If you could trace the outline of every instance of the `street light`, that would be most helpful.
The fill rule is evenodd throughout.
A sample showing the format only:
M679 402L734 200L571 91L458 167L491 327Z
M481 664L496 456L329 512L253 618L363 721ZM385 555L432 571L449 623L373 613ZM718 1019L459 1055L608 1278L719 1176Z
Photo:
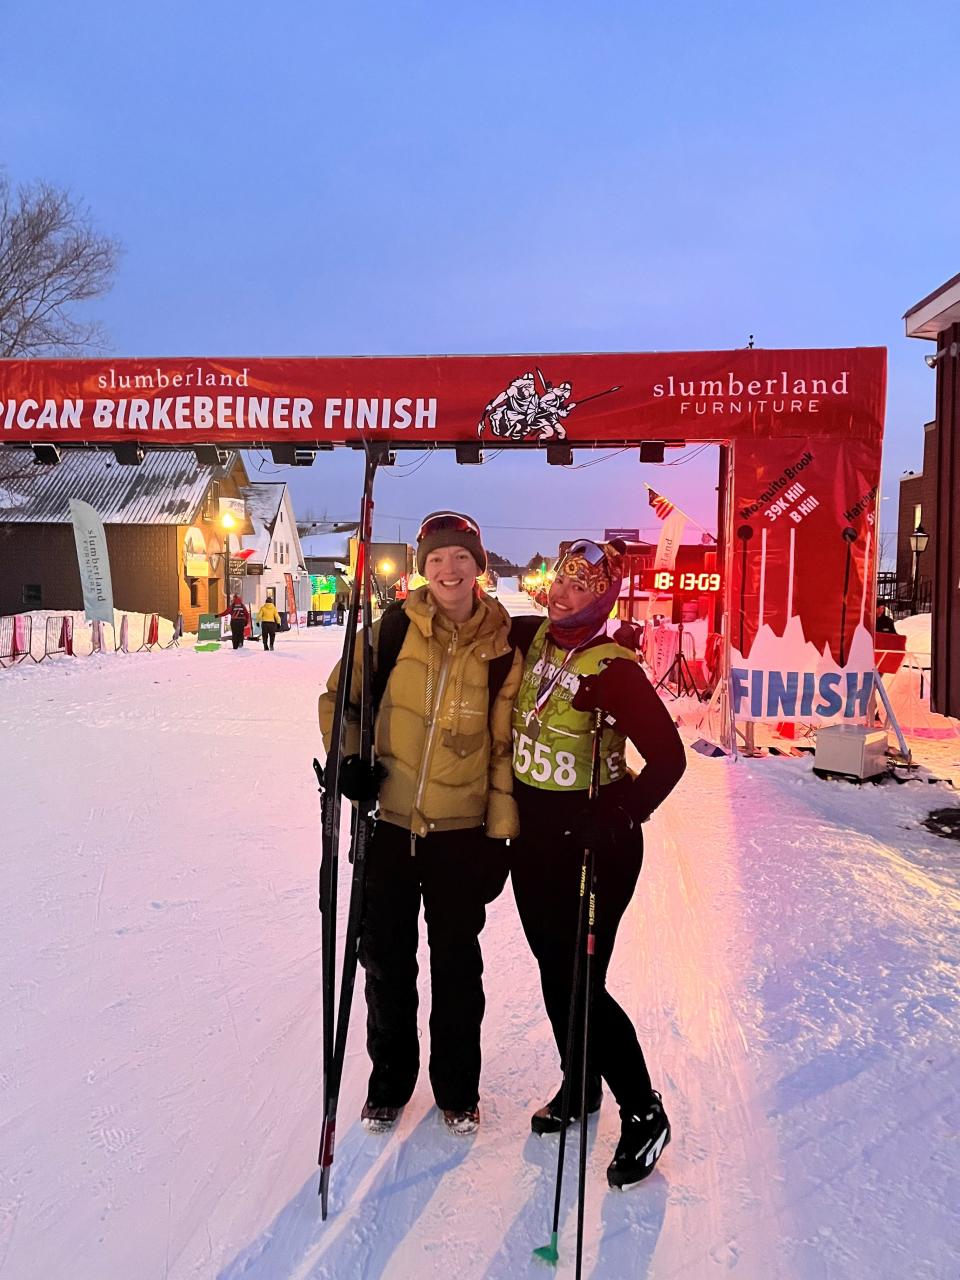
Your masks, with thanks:
M225 541L224 568L224 609L229 609L230 602L229 583L230 537L230 530L234 528L236 522L231 512L226 511L221 514L220 521L224 533Z
M381 606L387 599L388 586L387 579L389 575L393 574L395 567L394 563L388 558L384 558L377 564L377 572L382 576L382 589L378 588L381 599Z
M916 616L918 608L918 598L919 580L918 571L920 555L926 550L930 537L919 523L914 532L909 539L914 558L912 612Z

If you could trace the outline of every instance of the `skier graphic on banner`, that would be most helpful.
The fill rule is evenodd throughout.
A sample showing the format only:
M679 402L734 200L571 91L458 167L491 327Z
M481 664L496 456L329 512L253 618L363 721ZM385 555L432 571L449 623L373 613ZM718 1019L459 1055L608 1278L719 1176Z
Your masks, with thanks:
M478 435L482 435L485 424L489 424L492 434L498 437L513 439L520 439L529 434L537 403L535 376L532 370L515 379L486 405L478 425Z
M483 436L485 427L489 426L491 434L499 438L515 441L537 440L565 440L567 432L563 422L578 405L619 390L619 385L587 397L579 402L571 401L572 383L567 379L555 385L546 379L540 369L523 373L489 401L478 422L478 435Z

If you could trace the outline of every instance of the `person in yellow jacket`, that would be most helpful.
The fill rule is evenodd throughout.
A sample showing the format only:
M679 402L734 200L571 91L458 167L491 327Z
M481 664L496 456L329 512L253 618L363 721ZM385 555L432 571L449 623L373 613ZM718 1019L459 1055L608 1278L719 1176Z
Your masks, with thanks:
M475 1132L479 1123L480 1033L484 1002L479 935L485 923L487 903L504 882L506 861L496 842L518 834L517 810L512 795L511 720L522 664L509 645L510 618L501 605L478 590L477 579L488 563L477 523L460 513L439 512L425 518L418 534L417 566L427 583L410 593L403 607L407 626L397 658L386 682L375 723L376 770L359 759L358 712L361 694L362 644L357 643L341 767L342 794L354 800L379 796L379 816L367 854L364 915L358 956L365 970L368 1052L373 1063L361 1119L367 1132L388 1133L413 1092L419 1071L417 960L420 905L423 901L431 959L430 1074L435 1099L449 1130L462 1135ZM319 702L321 729L329 752L339 668L338 663ZM497 690L491 681L490 663L507 670ZM373 651L376 655L382 619L373 625ZM493 870L503 861L503 877Z
M281 625L281 619L274 601L267 600L260 610L258 616L261 627L262 640L264 651L274 651L275 637Z

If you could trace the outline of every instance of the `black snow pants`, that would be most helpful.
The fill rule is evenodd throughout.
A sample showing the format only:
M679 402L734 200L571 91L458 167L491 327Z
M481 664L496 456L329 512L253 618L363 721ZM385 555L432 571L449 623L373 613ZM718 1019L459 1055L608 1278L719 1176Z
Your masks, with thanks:
M271 622L263 622L261 625L261 634L263 649L266 651L274 649L275 640L278 624Z
M237 619L231 618L231 633L233 649L237 649L242 646L244 641L245 625L244 619Z
M478 1104L481 1061L480 1028L485 1007L479 935L485 923L483 867L485 837L479 829L435 833L411 842L411 832L381 820L377 825L367 853L364 912L359 957L364 968L367 1009L367 1046L372 1065L367 1100L374 1106L402 1106L411 1098L419 1071L417 964L420 905L423 901L430 955L431 994L429 1074L436 1102L441 1109L468 1110Z
M572 1065L565 1062L583 847L565 829L572 807L562 804L574 796L542 792L525 806L524 797L531 789L518 782L521 822L521 837L511 843L511 874L517 905L525 934L539 966L543 996L564 1071L571 1067L574 1098L579 1097L582 1056L582 1001ZM643 859L642 836L637 830L627 847L612 844L597 823L595 952L593 962L589 1074L603 1076L622 1110L635 1112L648 1101L652 1084L636 1032L627 1014L608 992L605 983L620 921L634 893ZM553 796L553 805L543 804L543 798Z

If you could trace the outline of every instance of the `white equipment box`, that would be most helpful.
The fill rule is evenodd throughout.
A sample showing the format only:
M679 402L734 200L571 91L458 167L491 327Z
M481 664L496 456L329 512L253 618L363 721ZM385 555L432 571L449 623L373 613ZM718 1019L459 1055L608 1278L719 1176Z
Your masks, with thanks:
M853 725L838 725L823 728L817 731L814 769L818 772L837 774L861 780L869 779L886 771L887 734L885 730Z

